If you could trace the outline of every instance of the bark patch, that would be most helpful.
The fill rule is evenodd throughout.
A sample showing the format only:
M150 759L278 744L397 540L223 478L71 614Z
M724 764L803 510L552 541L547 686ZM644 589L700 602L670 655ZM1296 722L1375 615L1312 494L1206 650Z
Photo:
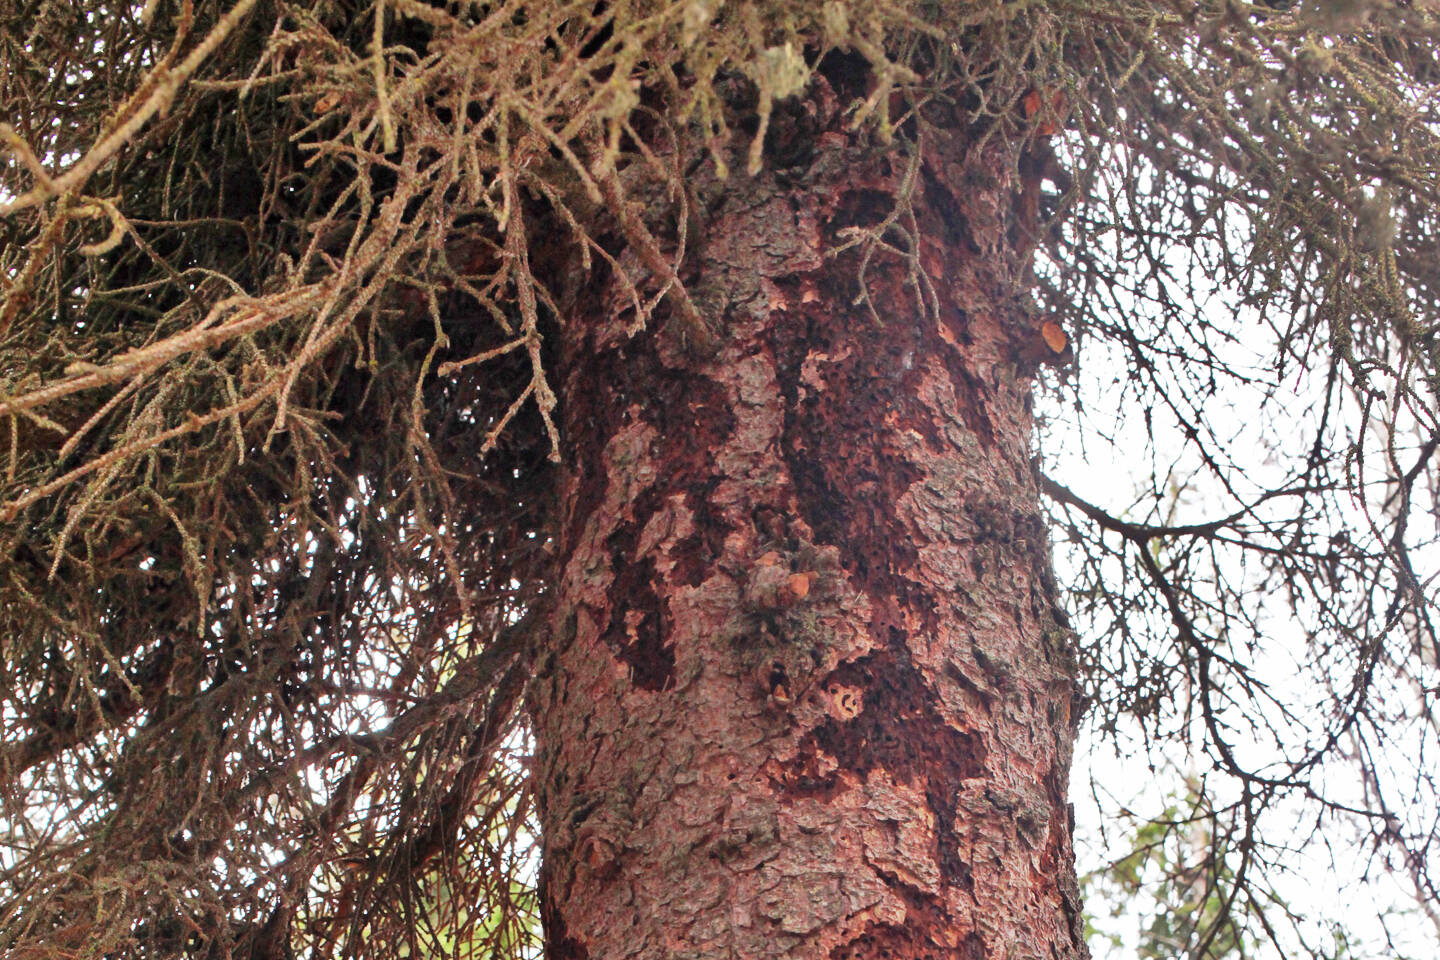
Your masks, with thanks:
M569 935L565 922L558 910L545 909L546 941L546 960L589 960L588 950L584 944Z
M708 497L719 481L717 477L691 486L686 494L685 505L692 513L695 530L690 536L678 541L669 554L675 566L671 577L678 583L696 588L709 577L723 551L725 538L732 529L712 506Z
M827 960L987 960L979 934L972 932L957 940L949 914L933 899L902 887L891 887L905 901L905 921L900 924L870 922L855 938L830 950ZM936 943L937 938L945 943Z
M885 769L895 782L926 786L927 799L942 828L942 855L955 818L954 795L959 781L982 776L986 751L979 739L948 724L935 707L936 698L902 646L892 646L873 655L841 666L827 679L827 686L863 689L863 708L847 722L829 716L804 738L794 759L785 769L782 786L791 799L832 796L843 788L837 772L843 770L862 778L873 769ZM948 879L961 872L953 862L944 872Z
M662 603L651 582L655 574L653 559L646 558L626 563L618 550L614 556L615 578L610 591L611 618L603 639L630 668L632 681L636 687L651 691L663 690L673 679L675 661L673 649L664 642L665 619Z

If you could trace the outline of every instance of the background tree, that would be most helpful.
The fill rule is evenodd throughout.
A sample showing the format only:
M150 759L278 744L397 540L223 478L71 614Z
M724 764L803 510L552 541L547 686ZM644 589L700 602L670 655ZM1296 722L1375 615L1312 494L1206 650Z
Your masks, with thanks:
M1276 819L1353 817L1375 859L1434 902L1436 660L1432 581L1440 341L1436 313L1435 3L765 3L148 2L138 8L0 1L0 134L8 151L0 266L0 412L9 424L0 512L2 944L8 956L516 955L535 950L538 839L551 955L624 940L579 901L646 877L669 893L668 914L630 905L636 948L891 955L994 956L1033 933L1063 956L1078 953L1063 790L1072 722L1067 656L1077 656L1091 723L1119 738L1190 742L1213 768L1165 823L1214 845L1190 921L1164 931L1199 957L1266 940L1293 951L1269 885L1295 835ZM1096 450L1113 437L1150 482L1134 502L1110 501L1030 467L1031 388L1051 363L1066 371L1043 412L1073 415ZM723 874L790 877L781 894L723 889L755 916L678 930L673 915L730 915L703 896ZM728 752L736 786L705 780L723 768L697 731L740 717L760 734ZM1056 607L1035 491L1048 495L1077 636ZM873 883L843 908L814 865L827 857ZM612 724L601 761L580 752L591 716ZM718 812L644 792L654 782L716 800Z

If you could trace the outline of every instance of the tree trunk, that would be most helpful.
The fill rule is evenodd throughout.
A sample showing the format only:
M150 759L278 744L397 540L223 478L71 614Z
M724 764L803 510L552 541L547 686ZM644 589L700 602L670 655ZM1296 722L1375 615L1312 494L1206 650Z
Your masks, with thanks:
M1031 453L1030 374L1038 327L1015 293L1024 264L1021 183L996 156L930 137L917 172L901 147L879 149L845 133L821 80L806 107L822 131L798 133L814 150L786 157L783 129L763 174L717 182L705 163L690 180L698 236L684 280L714 342L672 318L632 338L626 298L607 287L558 335L567 466L550 645L533 694L544 857L540 889L551 958L1068 958L1084 956L1066 791L1075 716L1069 634L1058 625ZM911 190L896 224L921 237L915 277L904 257L876 249L861 280L861 246L832 257L826 252L890 215Z

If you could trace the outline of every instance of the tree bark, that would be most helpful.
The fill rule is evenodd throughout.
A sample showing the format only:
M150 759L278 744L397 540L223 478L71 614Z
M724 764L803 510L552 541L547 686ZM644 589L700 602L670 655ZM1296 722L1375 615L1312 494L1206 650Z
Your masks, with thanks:
M1031 451L1031 350L1041 333L1016 294L1025 265L1022 184L997 154L931 135L916 170L901 147L880 149L846 133L820 81L805 108L820 118L810 151L720 184L703 164L689 182L700 239L683 280L712 335L704 345L674 316L632 337L626 299L608 287L559 333L566 465L550 642L532 694L544 857L540 889L550 958L1067 958L1084 956L1066 791L1075 718L1070 638L1056 609ZM875 313L858 303L860 248L827 257L855 228L878 225L911 192L897 223L919 237L919 278L901 256L876 250L862 281Z

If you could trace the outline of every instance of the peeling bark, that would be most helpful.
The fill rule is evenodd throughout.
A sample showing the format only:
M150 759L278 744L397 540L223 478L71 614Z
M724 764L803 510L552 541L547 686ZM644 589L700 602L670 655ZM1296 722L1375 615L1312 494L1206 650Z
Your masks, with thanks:
M848 226L875 224L892 209L905 175L895 160L837 133L823 133L804 165L722 185L696 177L703 244L685 281L716 337L713 352L697 357L673 323L631 338L619 298L601 297L592 314L561 331L567 471L550 646L533 692L544 850L541 889L551 958L1067 958L1084 956L1065 793L1074 728L1069 637L1057 622L1031 453L1030 381L1021 354L1037 332L1014 295L1021 269L1014 174L954 143L928 146L914 195L922 265L938 299L938 317L923 307L900 259L877 253L866 282L881 323L857 305L857 258L826 256Z

